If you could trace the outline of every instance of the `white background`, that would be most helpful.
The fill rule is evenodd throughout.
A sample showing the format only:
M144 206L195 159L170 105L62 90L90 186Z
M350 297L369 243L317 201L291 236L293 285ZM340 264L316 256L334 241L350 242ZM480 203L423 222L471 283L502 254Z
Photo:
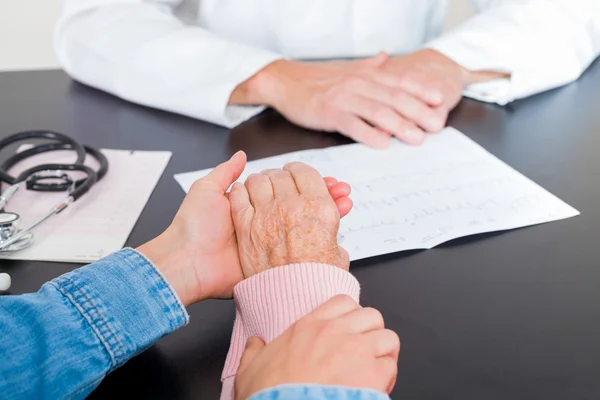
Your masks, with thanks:
M53 27L58 17L62 1L58 0L0 0L0 70L14 70L37 69L58 68L58 63L54 54L52 44ZM452 7L445 27L450 27L469 16L472 11L469 0L451 0Z

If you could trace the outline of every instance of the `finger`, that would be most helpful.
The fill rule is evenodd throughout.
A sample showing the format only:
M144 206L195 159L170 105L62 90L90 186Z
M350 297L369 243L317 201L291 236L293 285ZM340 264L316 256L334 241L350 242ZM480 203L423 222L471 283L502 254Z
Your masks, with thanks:
M251 363L254 359L261 351L265 346L264 341L258 337L253 336L248 339L244 352L241 357L239 366L238 370L238 374L244 371Z
M370 95L374 97L380 95L379 101L389 101L393 108L407 119L413 122L428 132L438 132L444 127L445 119L441 114L434 109L412 95L402 90L392 90L391 93L371 93Z
M372 125L392 134L402 141L411 144L420 144L424 138L424 132L401 116L396 110L385 104L357 94L352 94L343 98L340 102L339 106L344 110L358 116ZM413 125L415 129L408 129Z
M231 159L226 162L219 165L214 169L205 177L200 180L203 183L209 183L215 186L221 193L225 193L230 186L234 182L239 178L245 167L247 158L245 153L243 151L239 151L233 155Z
M382 314L377 310L370 307L360 308L344 315L343 317L336 319L335 323L339 325L342 330L347 333L365 333L376 330L377 331L383 331L385 326ZM371 339L367 336L364 340ZM369 345L372 345L371 341L369 340ZM377 357L380 355L374 355ZM386 353L381 354L385 355Z
M395 386L397 379L397 361L396 364L396 370L395 375L393 372L391 377L387 386L386 393L391 394Z
M440 106L433 109L433 110L436 114L441 122L442 128L443 129L446 125L449 113L449 109L445 106ZM434 132L429 132L432 133L437 133L441 132L441 128L440 131Z
M335 202L339 213L342 218L348 214L352 208L353 204L352 200L347 197L351 194L351 189L350 185L344 182L338 182L335 178L327 177L324 180L328 188L329 192L331 196Z
M351 81L352 89L354 92L377 102L384 104L392 108L402 116L420 126L429 132L439 132L443 127L446 119L432 107L405 91L404 89L384 84L375 80L356 79Z
M387 329L378 329L369 331L363 334L363 339L367 341L375 357L389 357L392 359L397 360L400 349L400 340L398 336L394 331Z
M400 75L390 72L380 71L370 77L381 84L393 87L400 88L428 105L435 107L440 106L444 100L443 92L424 74L412 71Z
M249 225L253 217L254 212L247 189L242 183L235 182L229 194L229 199L231 206L231 212L235 230L238 237L245 236Z
M349 196L351 192L351 188L349 184L345 182L338 182L332 186L328 186L328 189L331 196L334 200L336 200L343 197L347 197Z
M387 52L381 51L377 55L360 60L355 61L362 66L372 68L378 68L384 65L388 61L390 57Z
M327 177L323 178L327 187L330 188L336 184L338 182L336 178L330 177Z
M251 174L248 178L245 183L249 196L251 204L255 209L264 207L274 199L273 188L270 180L268 176L261 174Z
M291 174L299 193L308 195L312 197L324 199L332 199L323 179L317 170L301 162L293 162L285 165L283 169Z
M377 360L377 364L378 374L377 374L381 379L378 390L382 392L391 393L395 385L397 377L398 371L398 362L390 357L382 357Z
M335 200L336 205L341 218L345 217L349 214L353 207L353 202L350 198L346 197L342 197L340 198Z
M391 136L389 133L368 124L357 116L350 113L340 113L340 115L336 117L336 128L338 132L358 142L377 149L384 149L388 147Z
M425 140L425 132L421 129L413 122L405 118L394 110L397 114L393 118L393 122L395 126L394 130L385 130L404 143L415 145L419 145ZM392 123L391 114L388 113L387 119L388 125ZM381 116L378 118L385 118L385 116Z
M260 172L269 177L273 190L274 197L277 199L281 199L288 198L293 196L297 196L299 192L296 186L294 179L291 174L287 171L280 169L271 169Z
M422 144L425 138L425 132L421 129L413 122L406 119L403 119L402 123L398 130L400 131L396 136L399 140L412 145L418 145Z
M349 296L345 295L337 295L321 305L307 315L307 317L322 320L331 320L342 316L361 307Z

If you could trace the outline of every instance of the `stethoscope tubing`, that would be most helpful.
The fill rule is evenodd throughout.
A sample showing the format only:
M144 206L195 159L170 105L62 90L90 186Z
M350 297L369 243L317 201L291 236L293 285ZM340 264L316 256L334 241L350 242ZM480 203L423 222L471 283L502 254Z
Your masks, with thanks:
M88 146L84 146L73 139L61 133L49 131L25 131L8 136L0 141L0 151L7 146L15 142L31 139L44 139L55 140L59 142L41 144L13 155L0 165L0 180L11 185L22 182L26 182L27 189L37 191L70 191L70 195L75 201L88 192L93 185L105 176L108 170L108 159L98 150ZM18 163L30 157L43 153L58 150L73 150L77 156L75 162L71 164L59 163L38 165L27 169L14 178L7 171ZM36 177L36 173L44 171L80 171L86 174L86 177L73 182L49 183L43 182L43 177ZM88 154L97 160L99 167L95 170L83 164Z

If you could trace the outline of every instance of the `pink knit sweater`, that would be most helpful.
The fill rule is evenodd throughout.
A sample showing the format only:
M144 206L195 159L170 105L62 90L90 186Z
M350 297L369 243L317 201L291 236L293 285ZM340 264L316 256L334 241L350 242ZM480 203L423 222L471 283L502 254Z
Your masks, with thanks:
M221 400L232 400L234 396L234 380L248 337L258 336L268 343L280 335L296 321L329 299L340 294L350 295L358 303L360 287L357 280L348 272L330 265L313 263L302 263L283 266L265 271L239 283L234 289L234 297L236 304L236 315L230 347L222 375L223 388L221 394Z

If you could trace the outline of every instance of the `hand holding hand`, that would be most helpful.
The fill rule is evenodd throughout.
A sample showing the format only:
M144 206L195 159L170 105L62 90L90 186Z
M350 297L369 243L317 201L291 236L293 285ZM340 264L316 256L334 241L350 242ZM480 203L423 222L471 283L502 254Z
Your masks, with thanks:
M296 162L286 165L282 170L278 169L268 170L249 176L245 184L236 183L232 188L230 196L233 221L237 235L240 260L244 276L247 278L264 270L284 265L303 262L313 262L334 265L347 270L349 266L348 253L337 244L340 214L330 192L318 172L305 164ZM351 201L346 197L344 202Z
M236 392L236 399L245 399L267 388L283 384L319 384L371 389L382 392L390 393L395 385L400 342L396 333L385 329L382 315L377 310L370 308L361 308L348 296L337 296L319 307L298 321L279 337L267 345L258 338L250 338L240 364L235 384Z
M232 220L229 196L226 192L232 183L238 179L246 165L246 155L242 152L238 152L228 161L216 167L210 174L194 183L171 224L165 232L155 239L139 247L138 250L149 258L161 270L185 306L207 298L230 298L234 286L244 278L241 267L238 252L238 245ZM325 183L321 180L321 184L328 187L329 201L338 206L340 215L348 214L353 203L347 198L351 189L346 183L338 182L333 178L326 178Z

